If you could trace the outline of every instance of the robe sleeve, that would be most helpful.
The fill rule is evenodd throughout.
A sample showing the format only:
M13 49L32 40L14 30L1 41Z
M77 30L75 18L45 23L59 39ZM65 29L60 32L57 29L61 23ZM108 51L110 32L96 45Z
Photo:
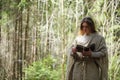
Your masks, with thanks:
M104 38L103 37L99 40L101 41L99 42L97 51L93 52L92 53L91 57L98 58L106 56L107 52L106 43Z

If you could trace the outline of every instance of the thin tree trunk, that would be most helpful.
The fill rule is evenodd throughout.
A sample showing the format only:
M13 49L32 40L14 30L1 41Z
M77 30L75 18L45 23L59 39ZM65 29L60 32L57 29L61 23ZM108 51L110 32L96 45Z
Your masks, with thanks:
M17 69L16 71L17 67L17 59L16 61L17 53L17 47L18 43L17 34L18 31L17 30L18 26L17 28L18 20L17 21L16 19L15 24L14 31L15 29L14 33L13 46L13 62L14 60L13 65L13 75L12 79L15 80L17 79ZM17 16L17 11L16 13L16 18Z
M50 52L49 51L49 32L48 19L48 10L47 12L48 8L48 4L47 0L45 4L46 6L46 43L45 41L46 44L45 45L46 49L45 47L45 52L44 56L42 57L44 57L49 54L45 54Z
M2 0L0 0L0 21L2 18ZM1 21L0 23L0 45L1 43Z
M0 25L0 46L1 44L1 23ZM0 17L1 17L1 16L0 15Z
M37 26L36 29L36 33L35 36L36 36L35 40L36 38L35 43L35 49L36 61L37 61L39 57L38 58L37 47L37 38L38 40L37 35Z
M65 51L64 53L65 45L65 37L64 32L65 34L64 29L64 21L63 23L64 19L63 15L64 13L63 14L64 10L64 0L61 0L61 13L62 11L61 15L62 13L61 23L62 29L61 27L62 33L62 46L61 44L62 48L61 47L62 51L61 49L62 53L62 57L63 59L62 62L62 66L61 64L62 68L62 80L65 80L65 72L64 74L65 70L64 68L65 66L65 53L64 55Z
M24 59L26 62L26 55L28 51L28 35L29 23L29 6L27 9L27 20L26 24L27 22L25 29L25 37L24 48L25 46L24 51Z
M22 80L22 75L23 63L23 54L22 47L23 43L22 40L23 42L22 38L23 40L22 35L22 31L23 33L22 28L22 11L20 11L20 15L21 15L20 19L19 23L20 21L19 25L20 23L20 49L19 56L20 54L19 60L20 60L19 64L20 68L20 74L19 72L20 76L20 80Z
M9 25L7 25L7 42L8 40L7 44L7 48L8 48L7 50L9 53L10 49L10 41L9 43L10 38L10 34L9 29L10 31Z
M0 0L1 4L0 2L0 21L2 18L2 0ZM0 57L0 71L2 68L2 58ZM1 45L1 22L0 24L0 47ZM0 55L1 57L1 46L0 48ZM3 77L1 76L0 76L1 79ZM0 75L1 75L1 74L0 73Z
M18 14L17 14L18 16L16 16L18 18L17 24L16 25L17 25L17 28L18 30L17 30L17 44L16 47L18 48L16 49L17 61L16 62L17 62L17 65L16 66L17 69L16 69L17 71L16 71L17 72L17 75L16 75L17 76L17 80L22 80L22 69L23 69L23 51L22 51L23 43L22 42L23 40L22 40L22 33L23 31L22 31L23 29L22 29L22 9L18 10ZM19 3L19 1L18 2ZM19 17L18 17L19 16Z

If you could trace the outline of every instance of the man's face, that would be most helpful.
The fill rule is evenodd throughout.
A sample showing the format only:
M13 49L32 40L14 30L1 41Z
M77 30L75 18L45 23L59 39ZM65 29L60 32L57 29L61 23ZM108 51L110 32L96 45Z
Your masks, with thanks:
M85 22L81 25L83 26L82 29L83 33L88 35L89 34L91 33L90 28L90 26Z

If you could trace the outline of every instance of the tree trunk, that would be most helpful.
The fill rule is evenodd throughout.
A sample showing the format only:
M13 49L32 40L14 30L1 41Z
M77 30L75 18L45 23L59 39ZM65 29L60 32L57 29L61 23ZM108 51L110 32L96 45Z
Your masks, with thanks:
M27 63L27 59L26 60L27 57L26 56L28 52L28 36L29 24L29 6L27 9L27 20L26 24L27 22L25 29L25 36L24 49L24 59ZM28 65L29 64L27 64L27 65Z
M23 42L22 38L23 38L22 34L23 30L22 17L22 9L18 10L18 8L15 8L16 15L15 13L16 17L15 15L15 23L14 32L13 36L14 34L13 45L13 56L14 54L13 58L14 62L13 63L13 74L12 79L15 80L22 80L22 75L23 77L22 73L23 65L23 49L22 51L23 47ZM19 4L20 0L15 2L17 3L15 4Z
M2 0L0 0L0 21L2 18ZM1 21L0 23L0 45L1 43Z
M13 75L12 79L15 80L17 79L17 69L16 71L17 67L17 62L16 57L17 59L16 55L17 57L17 49L18 41L17 37L18 39L17 35L18 36L17 34L18 30L17 32L18 28L17 30L18 26L17 28L18 20L15 20L15 24L14 31L15 29L13 36L14 34L13 45L13 62L14 60L13 65ZM17 11L16 13L16 18L17 16Z

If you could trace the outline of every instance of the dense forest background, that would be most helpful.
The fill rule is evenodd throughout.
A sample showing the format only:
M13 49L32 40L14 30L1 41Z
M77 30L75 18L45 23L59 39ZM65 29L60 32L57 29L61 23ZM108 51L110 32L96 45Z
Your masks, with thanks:
M85 17L85 16L89 16L93 18L96 24L97 31L102 35L105 37L108 49L109 55L109 80L120 80L120 25L120 0L0 0L0 80L65 80L66 68L67 58L66 54L68 53L67 51L75 37L78 33L81 19Z

